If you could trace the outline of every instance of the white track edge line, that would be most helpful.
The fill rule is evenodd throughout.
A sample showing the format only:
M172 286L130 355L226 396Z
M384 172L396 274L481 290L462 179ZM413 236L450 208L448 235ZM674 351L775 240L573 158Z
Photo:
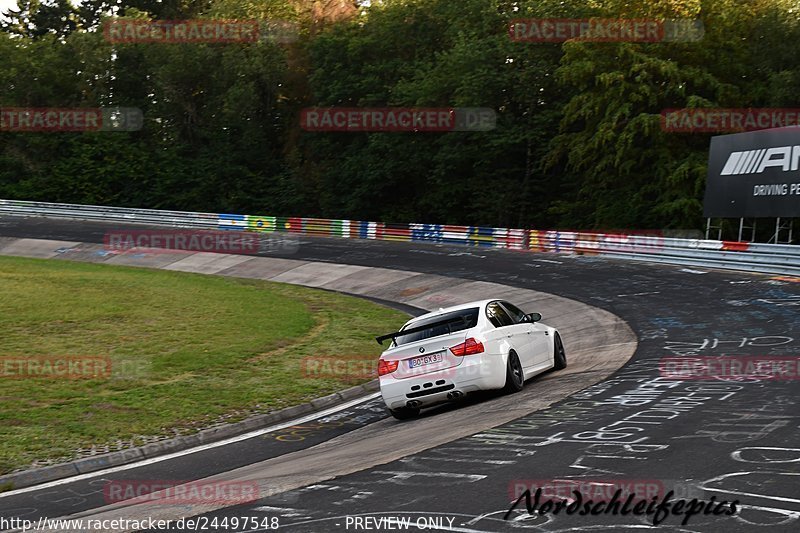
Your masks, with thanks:
M149 465L179 457L238 442L252 438L329 415L381 396L379 391L365 397L358 398L337 406L263 429L253 431L234 437L157 457L152 458L93 472L86 473L41 484L0 493L0 499L16 495L62 485L95 477Z

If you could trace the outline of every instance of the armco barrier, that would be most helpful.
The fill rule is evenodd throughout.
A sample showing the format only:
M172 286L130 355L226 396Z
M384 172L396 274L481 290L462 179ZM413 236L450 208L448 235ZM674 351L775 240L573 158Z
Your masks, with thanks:
M534 230L413 223L408 224L329 219L187 212L6 200L0 200L0 215L32 217L36 216L201 229L246 230L264 232L280 232L359 239L374 239L407 242L417 241L557 253L592 255L611 255L623 259L800 276L800 246L760 244L710 240L665 238L648 231L625 234Z

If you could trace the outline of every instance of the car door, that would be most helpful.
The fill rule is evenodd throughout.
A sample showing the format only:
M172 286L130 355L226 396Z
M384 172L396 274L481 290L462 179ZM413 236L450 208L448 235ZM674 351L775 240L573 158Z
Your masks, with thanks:
M529 363L522 362L523 367L541 367L550 364L549 336L547 328L543 325L531 322L523 311L507 301L502 301L501 303L515 323L521 326L525 333L525 346Z
M527 331L527 325L515 322L498 300L488 304L486 310L487 317L494 326L498 329L497 333L507 341L514 349L518 356L523 367L530 366L530 350L528 346L529 341Z

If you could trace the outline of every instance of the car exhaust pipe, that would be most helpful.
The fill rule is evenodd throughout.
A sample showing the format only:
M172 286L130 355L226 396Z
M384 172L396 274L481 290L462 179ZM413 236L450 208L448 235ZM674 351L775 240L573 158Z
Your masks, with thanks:
M447 399L449 400L453 400L462 398L464 394L460 391L452 391L447 394Z
M406 407L413 409L419 407L422 403L421 401L417 400L410 400L406 403Z

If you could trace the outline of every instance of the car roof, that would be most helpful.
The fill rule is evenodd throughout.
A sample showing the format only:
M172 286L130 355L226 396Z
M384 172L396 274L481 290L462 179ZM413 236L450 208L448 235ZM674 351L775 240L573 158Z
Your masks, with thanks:
M498 297L493 299L488 299L470 302L436 310L413 318L406 323L405 326L414 323L419 320L445 314L456 311L478 307L480 309L482 309L491 302L500 300Z

